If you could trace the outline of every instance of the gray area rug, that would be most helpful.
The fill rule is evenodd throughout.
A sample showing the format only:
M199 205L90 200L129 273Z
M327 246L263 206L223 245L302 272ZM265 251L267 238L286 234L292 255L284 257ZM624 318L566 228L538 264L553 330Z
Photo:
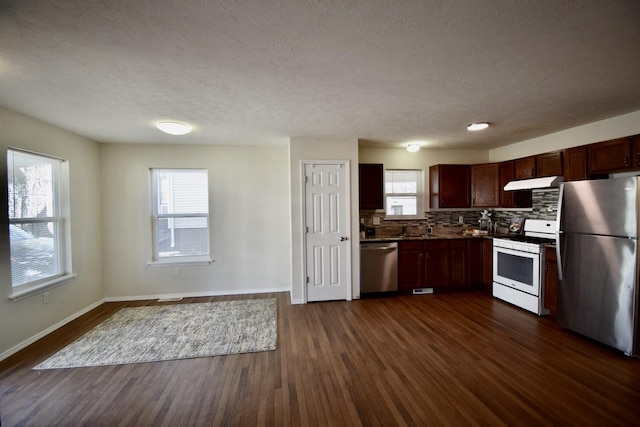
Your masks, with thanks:
M275 350L277 341L277 302L274 298L216 302L123 308L93 329L33 369L51 369L136 363Z

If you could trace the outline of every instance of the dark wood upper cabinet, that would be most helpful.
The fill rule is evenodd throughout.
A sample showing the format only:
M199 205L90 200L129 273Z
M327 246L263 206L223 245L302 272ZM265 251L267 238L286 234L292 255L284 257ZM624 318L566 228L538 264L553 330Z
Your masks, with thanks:
M359 164L359 194L360 210L375 209L384 209L384 173L383 164Z
M570 148L565 150L564 157L564 181L571 181L584 180L588 178L587 167L587 148L584 146Z
M511 208L515 207L514 200L514 191L504 191L504 186L510 181L514 180L514 161L510 160L511 161L505 161L500 163L499 169L500 177L500 207Z
M530 178L535 178L537 173L536 156L530 156L528 157L522 158L514 160L514 179L518 180Z
M497 163L489 163L485 164L471 165L471 186L472 198L471 203L472 207L496 207L500 205L500 165Z
M588 171L589 175L601 173L607 173L626 169L632 167L631 144L631 138L627 137L592 144L588 146Z
M470 165L434 165L429 168L430 184L430 208L466 208L470 207L471 191L471 181L470 177L471 171Z
M631 137L632 150L633 160L633 164L635 168L639 168L640 166L640 135L636 135Z
M500 162L500 207L507 208L530 208L532 205L532 190L510 191L504 191L504 186L509 182L514 180L514 160Z
M536 156L537 175L538 177L555 176L563 176L563 155L562 151L557 151L543 154Z

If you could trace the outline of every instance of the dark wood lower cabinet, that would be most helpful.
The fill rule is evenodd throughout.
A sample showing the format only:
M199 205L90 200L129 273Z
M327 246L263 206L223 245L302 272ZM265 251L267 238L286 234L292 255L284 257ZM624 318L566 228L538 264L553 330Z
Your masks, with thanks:
M544 302L545 308L549 309L551 317L556 317L557 313L557 293L558 281L557 256L554 248L547 248L545 252L545 263L544 278L545 282L544 297Z
M484 265L483 260L483 252L484 242L487 241L491 242L491 240L485 239L473 239L467 241L467 282L469 286L478 289L482 288L483 280L483 269Z
M483 278L482 282L483 284L483 288L487 293L492 293L493 275L493 241L490 239L482 239L482 253L483 273L482 271Z
M450 240L428 240L423 242L424 244L423 250L424 258L424 287L434 288L440 290L447 290L451 285L451 267Z
M416 288L422 287L423 281L423 248L422 241L399 241L398 264L398 290L408 292Z
M483 280L483 261L484 239L434 239L427 240L400 241L398 256L398 287L400 292L409 292L416 288L428 287L438 292L479 289Z

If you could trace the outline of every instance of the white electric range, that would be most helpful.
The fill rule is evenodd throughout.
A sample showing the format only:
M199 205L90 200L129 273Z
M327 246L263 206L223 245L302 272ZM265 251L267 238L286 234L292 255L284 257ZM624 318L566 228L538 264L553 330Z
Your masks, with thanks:
M544 307L544 279L545 251L555 244L556 232L556 221L527 219L524 223L524 234L502 237L493 239L493 296L539 315L549 314L549 310ZM552 248L548 250L556 250Z

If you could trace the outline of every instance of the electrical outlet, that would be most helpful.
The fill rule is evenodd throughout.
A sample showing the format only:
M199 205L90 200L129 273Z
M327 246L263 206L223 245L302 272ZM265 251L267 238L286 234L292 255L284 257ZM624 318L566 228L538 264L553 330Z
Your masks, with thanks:
M464 217L463 215L459 215L458 218L458 223L460 224L464 224Z
M181 275L181 267L175 267L174 270L175 275Z
M373 217L372 220L373 225L380 225L380 218L378 217Z
M45 304L49 303L50 299L50 297L49 292L45 292L41 295L43 295L43 304Z

